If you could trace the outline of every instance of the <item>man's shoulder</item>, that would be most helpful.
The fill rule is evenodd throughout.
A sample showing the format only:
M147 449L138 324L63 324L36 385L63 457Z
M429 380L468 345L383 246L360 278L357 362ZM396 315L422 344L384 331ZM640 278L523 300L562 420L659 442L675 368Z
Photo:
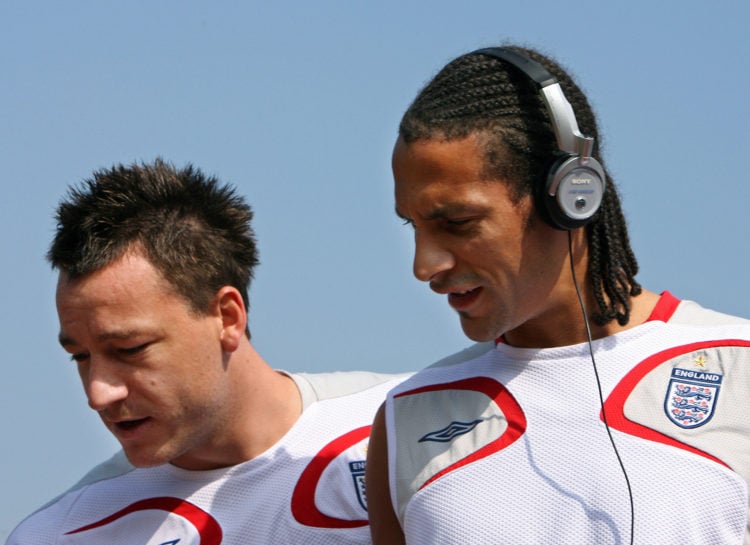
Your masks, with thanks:
M469 361L481 356L495 348L495 342L482 342L480 343L476 343L470 346L443 358L430 365L427 369L431 369L441 367L445 367Z
M393 374L379 373L367 371L339 371L323 373L288 373L298 386L304 408L315 402L352 395L380 386L385 387L394 386L410 376L412 373Z
M686 300L682 300L669 320L669 324L701 326L744 325L750 325L750 320L705 308L694 301Z
M135 469L133 465L128 460L123 451L121 450L114 454L108 459L94 467L79 480L68 492L96 482L112 478L117 477Z
M61 494L46 503L27 517L17 526L8 539L5 545L30 545L54 542L59 536L58 526L64 521L66 515L74 504L82 491L89 485L121 476L135 469L128 461L123 451L119 451L111 457L93 468L71 487Z
M494 352L496 346L494 342L482 342L473 344L438 360L396 384L390 392L391 396L416 388L420 388L433 383L447 381L472 371L474 362Z

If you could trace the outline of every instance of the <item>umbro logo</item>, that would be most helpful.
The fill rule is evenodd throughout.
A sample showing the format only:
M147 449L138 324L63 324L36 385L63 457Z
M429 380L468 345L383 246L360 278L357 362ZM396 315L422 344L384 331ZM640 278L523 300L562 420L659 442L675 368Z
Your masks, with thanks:
M476 420L469 422L454 421L444 428L429 433L420 438L418 442L425 442L429 441L446 443L451 441L455 438L470 432L480 423L484 420L481 419L476 419Z

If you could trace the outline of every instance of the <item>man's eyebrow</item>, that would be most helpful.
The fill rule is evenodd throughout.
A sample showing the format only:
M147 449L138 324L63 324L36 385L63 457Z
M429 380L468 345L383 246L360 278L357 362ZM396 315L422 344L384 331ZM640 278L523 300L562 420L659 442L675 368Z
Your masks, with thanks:
M106 332L99 334L95 339L100 342L111 340L127 340L140 334L142 332L132 329L134 330L125 330ZM61 346L65 347L77 344L75 340L61 332L58 337L58 340Z
M422 217L423 220L428 221L445 218L447 217L469 213L476 213L479 209L475 206L468 206L464 204L446 204L436 208L429 213ZM406 221L412 221L411 219L400 213L396 207L395 212L398 217Z

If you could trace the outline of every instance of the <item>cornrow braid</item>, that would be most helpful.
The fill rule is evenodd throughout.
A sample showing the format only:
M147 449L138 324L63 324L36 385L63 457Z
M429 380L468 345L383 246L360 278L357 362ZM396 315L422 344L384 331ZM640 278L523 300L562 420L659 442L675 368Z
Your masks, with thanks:
M428 139L458 140L477 133L483 148L486 178L509 181L515 201L529 195L535 195L544 187L548 169L558 156L559 152L547 110L534 83L516 68L496 58L471 52L451 61L421 90L402 118L398 133L406 143ZM614 182L607 172L607 188L599 211L586 227L590 255L588 272L598 309L592 313L592 319L600 326L615 320L622 326L630 320L631 298L641 293L641 287L635 279L639 267L630 244L626 223ZM537 61L556 77L573 109L581 132L596 139L592 155L604 166L600 151L600 139L593 111L582 91L563 68L546 56L527 48L511 48ZM540 216L547 217L542 206L536 206Z
M590 258L589 265L589 275L599 310L592 317L597 325L603 325L615 319L621 325L628 324L631 308L630 297L639 295L643 289L634 278L638 271L637 260L630 246L625 219L622 212L618 196L608 178L608 186L598 218L586 227Z

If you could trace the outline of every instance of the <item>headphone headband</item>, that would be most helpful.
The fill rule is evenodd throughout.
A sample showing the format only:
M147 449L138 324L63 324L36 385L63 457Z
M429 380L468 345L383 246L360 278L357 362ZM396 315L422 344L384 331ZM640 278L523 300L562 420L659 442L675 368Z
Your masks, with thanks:
M551 74L538 62L511 49L499 47L476 50L475 53L494 57L507 62L522 72L537 85L551 119L559 149L564 153L577 155L584 159L590 157L593 149L593 138L584 136L580 131L572 107L565 97L557 79Z
M472 53L493 57L506 62L520 71L536 84L548 112L562 158L550 170L546 183L537 192L541 207L551 224L560 229L573 229L586 224L594 215L600 206L605 187L605 173L598 161L591 156L593 149L594 139L581 133L572 107L566 98L556 77L538 62L512 49L504 47L494 47L476 50Z
M479 49L473 53L478 54L482 54L494 57L508 62L523 72L541 88L557 83L557 79L551 74L538 62L509 48L497 47Z

